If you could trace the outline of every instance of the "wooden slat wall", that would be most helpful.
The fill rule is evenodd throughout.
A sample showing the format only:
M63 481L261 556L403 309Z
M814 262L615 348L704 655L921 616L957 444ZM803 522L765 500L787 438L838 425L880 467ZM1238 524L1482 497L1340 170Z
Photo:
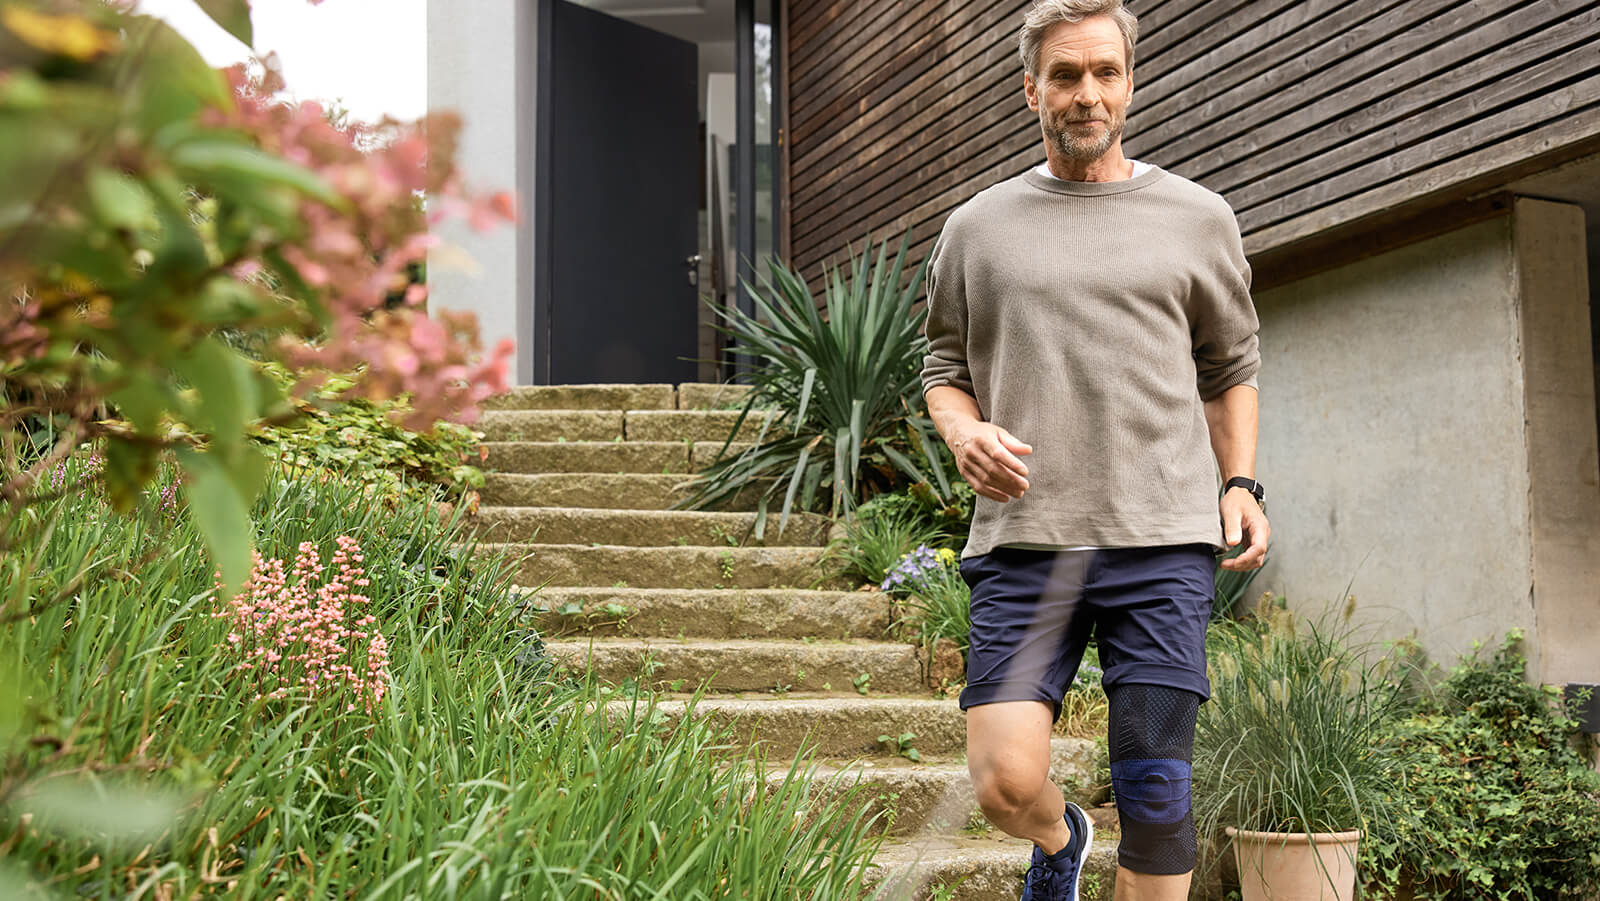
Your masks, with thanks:
M1410 203L1482 186L1498 172L1600 141L1600 0L1132 0L1142 30L1134 73L1136 93L1124 140L1128 156L1159 164L1224 194L1237 214L1254 257ZM950 210L981 189L1044 159L1037 121L1023 103L1015 36L1028 0L790 0L791 257L809 277L868 232L889 237L912 227L917 258L924 254Z

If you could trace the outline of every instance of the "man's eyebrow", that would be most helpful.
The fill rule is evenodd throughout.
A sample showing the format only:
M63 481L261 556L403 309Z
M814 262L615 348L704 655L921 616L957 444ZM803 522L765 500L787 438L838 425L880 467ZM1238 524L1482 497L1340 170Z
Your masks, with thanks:
M1110 66L1120 69L1124 66L1119 56L1105 55L1093 59L1089 62L1089 66L1095 68ZM1047 65L1047 71L1074 70L1080 67L1075 59L1056 59Z

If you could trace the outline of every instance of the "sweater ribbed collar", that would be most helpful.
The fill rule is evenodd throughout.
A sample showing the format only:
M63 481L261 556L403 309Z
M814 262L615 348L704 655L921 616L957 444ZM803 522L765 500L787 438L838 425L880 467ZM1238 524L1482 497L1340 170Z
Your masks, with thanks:
M1034 168L1028 169L1022 176L1025 182L1036 188L1053 193L1076 196L1107 196L1141 189L1153 184L1165 177L1166 171L1151 163L1150 169L1133 178L1103 182L1068 181L1042 175Z

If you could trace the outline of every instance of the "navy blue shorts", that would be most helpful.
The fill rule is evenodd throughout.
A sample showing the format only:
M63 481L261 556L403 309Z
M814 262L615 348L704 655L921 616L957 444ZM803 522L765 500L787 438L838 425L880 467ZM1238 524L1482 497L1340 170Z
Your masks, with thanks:
M1205 639L1214 589L1215 551L1207 543L1171 546L1062 551L1001 547L960 561L960 573L971 590L971 625L967 684L959 699L960 708L1001 701L1038 700L1052 705L1054 718L1060 718L1062 698L1075 676L1091 634L1096 638L1106 688L1123 683L1159 684L1189 690L1208 701L1210 694L1206 670Z

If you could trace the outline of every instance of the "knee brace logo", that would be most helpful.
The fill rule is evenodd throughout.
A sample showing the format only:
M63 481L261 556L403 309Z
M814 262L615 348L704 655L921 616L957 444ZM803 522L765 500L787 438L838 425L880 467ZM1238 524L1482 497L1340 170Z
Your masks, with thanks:
M1170 824L1180 822L1191 811L1191 764L1181 759L1137 759L1111 762L1111 772L1116 803L1120 814L1134 821L1153 824Z

